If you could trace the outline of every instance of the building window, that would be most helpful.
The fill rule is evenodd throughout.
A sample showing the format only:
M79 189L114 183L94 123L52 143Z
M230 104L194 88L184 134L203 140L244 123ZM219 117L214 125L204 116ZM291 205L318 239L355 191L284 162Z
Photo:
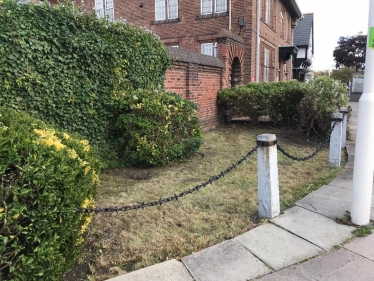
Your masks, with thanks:
M214 12L216 13L220 13L227 12L227 0L201 0L201 14L209 14L213 13L213 3L214 5Z
M284 37L284 13L282 10L280 13L280 36L283 37Z
M271 21L271 4L270 0L265 0L265 21L270 27Z
M211 43L203 43L205 44L201 44L201 53L205 55L213 56L213 44Z
M178 18L178 0L155 0L155 21L160 20L173 19Z
M261 19L269 26L274 29L275 29L274 23L275 23L275 12L276 1L274 0L262 0L261 5Z
M270 64L270 50L266 48L264 48L264 74L263 81L265 82L269 82Z
M215 12L217 13L226 12L227 10L227 0L216 0Z
M95 12L98 17L105 17L110 21L114 21L114 5L113 0L95 0Z

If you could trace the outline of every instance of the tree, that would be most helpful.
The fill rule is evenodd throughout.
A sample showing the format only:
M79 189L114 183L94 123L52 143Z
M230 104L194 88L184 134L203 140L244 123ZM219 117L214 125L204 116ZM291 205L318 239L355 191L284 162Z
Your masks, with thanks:
M354 69L353 68L343 67L343 68L335 70L333 70L331 74L331 78L341 81L342 83L347 85L352 76L352 74L354 71Z
M340 37L338 41L338 45L333 52L333 56L336 63L336 67L339 68L342 66L349 67L354 67L357 72L361 69L364 69L365 63L366 45L367 35L357 34L359 35L344 37Z

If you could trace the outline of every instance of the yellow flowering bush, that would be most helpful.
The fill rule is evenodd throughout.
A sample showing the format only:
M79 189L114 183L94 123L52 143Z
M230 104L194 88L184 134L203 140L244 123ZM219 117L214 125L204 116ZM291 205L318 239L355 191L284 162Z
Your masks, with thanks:
M84 233L92 220L92 214L75 212L78 208L95 206L94 199L99 179L98 172L99 166L89 142L78 135L59 131L25 114L18 113L11 109L0 107L0 128L7 126L7 130L0 130L0 176L7 174L7 181L0 184L0 224L6 227L0 227L0 276L8 280L59 280L73 266L78 255L83 241Z

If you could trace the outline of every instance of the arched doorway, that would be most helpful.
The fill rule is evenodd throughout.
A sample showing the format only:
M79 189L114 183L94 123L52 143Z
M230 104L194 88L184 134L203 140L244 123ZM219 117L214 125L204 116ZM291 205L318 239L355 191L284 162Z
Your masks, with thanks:
M234 87L241 84L241 66L240 61L238 57L235 57L232 62L231 67L231 73L230 77L231 83L230 81L231 87Z

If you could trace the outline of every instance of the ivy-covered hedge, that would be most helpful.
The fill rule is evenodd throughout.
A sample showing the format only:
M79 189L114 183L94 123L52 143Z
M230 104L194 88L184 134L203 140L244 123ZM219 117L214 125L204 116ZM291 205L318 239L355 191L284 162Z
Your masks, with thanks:
M341 107L347 105L346 87L340 82L324 76L316 79L309 83L301 83L295 80L284 82L260 83L250 83L243 86L221 90L218 94L217 100L217 104L227 116L249 116L252 123L257 123L259 116L265 115L269 116L274 123L279 123L286 125L297 126L308 135L313 132L318 134L326 132L330 128L331 118L331 114L335 112Z
M42 122L8 108L0 107L0 175L2 179L0 186L0 280L60 280L64 273L73 266L78 255L83 241L82 236L91 219L91 214L82 214L75 212L76 208L94 206L93 200L98 182L98 163L94 156L88 141L76 135L71 135L56 130Z
M174 93L160 93L149 90L143 90L134 92L127 92L123 94L123 99L119 108L118 117L115 128L116 128L119 141L119 147L126 162L132 165L163 165L174 160L187 158L196 152L202 143L201 129L197 115L196 105L190 101L185 99Z
M62 6L48 7L48 5L21 5L12 0L3 0L0 5L0 104L19 110L24 110L36 117L69 132L77 132L94 142L107 140L109 128L113 121L113 109L123 91L142 88L155 89L163 84L165 72L170 63L165 47L155 36L139 27L120 22L111 23L103 19L97 19L94 14L74 12L67 2Z

